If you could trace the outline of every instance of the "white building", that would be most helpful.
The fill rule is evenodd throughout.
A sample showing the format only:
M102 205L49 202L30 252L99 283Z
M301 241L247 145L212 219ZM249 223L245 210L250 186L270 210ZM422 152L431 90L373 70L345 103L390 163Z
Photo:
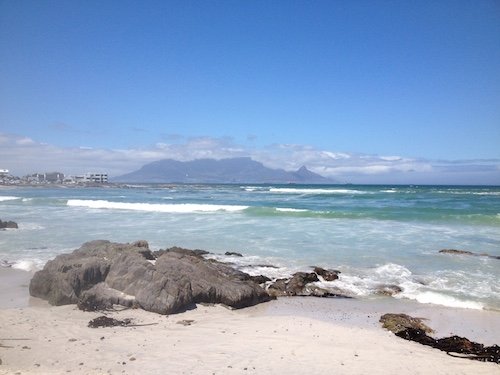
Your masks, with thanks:
M9 174L9 170L7 169L0 169L0 176L7 176Z
M74 181L77 183L107 183L108 181L108 177L107 173L84 173L86 174L74 176Z

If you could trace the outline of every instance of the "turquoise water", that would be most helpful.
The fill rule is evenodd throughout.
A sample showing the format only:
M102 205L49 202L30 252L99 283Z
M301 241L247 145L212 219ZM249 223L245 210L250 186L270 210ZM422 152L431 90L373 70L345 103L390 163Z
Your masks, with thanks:
M456 256L437 253L442 248L460 249L500 256L500 187L316 185L309 186L295 185L146 185L141 186L90 188L1 188L0 193L0 219L18 221L20 229L0 231L0 259L19 268L39 268L55 255L73 250L88 240L101 239L124 242L147 239L153 249L177 246L210 250L221 260L236 262L236 266L250 273L262 273L272 277L281 277L315 265L342 270L341 278L333 283L321 283L323 287L336 288L347 294L372 299L382 284L394 284L404 289L397 297L458 307L500 309L500 260L486 257ZM221 255L228 250L242 252L246 257L236 259ZM271 263L279 268L254 266Z

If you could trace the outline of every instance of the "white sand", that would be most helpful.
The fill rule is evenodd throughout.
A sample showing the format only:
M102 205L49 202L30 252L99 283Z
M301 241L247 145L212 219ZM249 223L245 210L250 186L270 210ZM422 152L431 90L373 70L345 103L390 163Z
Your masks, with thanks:
M358 302L309 298L281 300L247 309L232 311L220 306L200 306L196 309L181 314L164 316L139 310L126 310L107 314L117 319L132 318L135 324L156 323L152 325L135 327L87 328L88 321L102 314L78 311L75 306L52 307L35 299L31 299L36 305L0 310L0 374L209 374L293 374L316 373L341 374L500 374L500 365L453 358L440 351L403 340L382 329L375 323L379 316L368 317L367 312ZM491 319L492 330L499 330L497 312ZM183 320L195 320L191 325L177 324ZM452 315L459 322L462 309Z

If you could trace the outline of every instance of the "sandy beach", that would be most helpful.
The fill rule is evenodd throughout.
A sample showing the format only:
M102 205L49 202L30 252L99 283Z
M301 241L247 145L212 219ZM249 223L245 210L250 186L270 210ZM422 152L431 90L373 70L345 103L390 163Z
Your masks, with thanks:
M492 344L500 335L500 314L495 312L442 308L385 299L377 302L345 299L285 298L241 310L230 310L222 306L198 306L194 309L181 314L166 316L135 309L107 312L107 316L119 319L130 318L135 326L98 328L88 328L88 322L103 313L79 311L74 305L54 307L41 300L29 297L27 287L30 275L21 271L3 268L0 273L1 288L0 333L0 374L217 374L301 374L305 372L325 372L344 374L500 374L500 365L453 358L443 352L401 339L380 327L378 319L382 312L406 312L429 318L428 324L437 331L437 336L453 334L464 335L485 344Z

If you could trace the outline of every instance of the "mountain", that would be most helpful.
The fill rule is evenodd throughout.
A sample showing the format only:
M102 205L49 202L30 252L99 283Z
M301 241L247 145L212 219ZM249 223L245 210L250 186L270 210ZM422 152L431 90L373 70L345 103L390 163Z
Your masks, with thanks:
M334 183L334 181L310 171L304 166L295 172L291 172L280 169L272 169L265 167L262 163L254 161L249 157L240 157L220 160L210 159L201 159L183 162L170 159L166 159L146 164L138 170L112 179L113 182L154 183L301 183L305 184L324 183Z

